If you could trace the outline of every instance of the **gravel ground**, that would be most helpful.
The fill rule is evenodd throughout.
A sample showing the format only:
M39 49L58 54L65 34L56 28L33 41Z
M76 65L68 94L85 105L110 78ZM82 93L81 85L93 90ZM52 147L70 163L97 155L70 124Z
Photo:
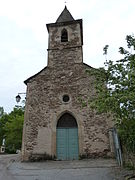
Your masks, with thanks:
M118 167L117 162L113 159L92 159L88 160L70 161L57 161L35 162L29 162L25 163L20 161L20 156L18 155L0 155L0 180L123 180L127 178L124 178L128 172Z

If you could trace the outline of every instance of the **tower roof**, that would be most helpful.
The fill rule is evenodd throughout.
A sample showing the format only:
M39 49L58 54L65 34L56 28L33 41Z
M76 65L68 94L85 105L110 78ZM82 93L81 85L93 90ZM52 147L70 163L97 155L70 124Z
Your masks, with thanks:
M66 6L65 7L64 9L56 21L56 23L63 22L74 21L74 19L71 14L68 10Z

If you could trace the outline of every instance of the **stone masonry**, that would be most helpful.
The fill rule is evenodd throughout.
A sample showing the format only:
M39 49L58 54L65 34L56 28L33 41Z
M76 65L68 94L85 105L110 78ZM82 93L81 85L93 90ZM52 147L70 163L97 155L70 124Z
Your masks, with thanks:
M48 52L48 65L37 74L27 79L25 83L27 86L25 117L23 133L22 156L22 161L28 161L31 155L37 154L41 155L45 153L51 156L57 156L56 149L56 129L59 118L66 112L71 114L76 119L78 126L79 155L89 157L111 156L109 133L109 129L113 126L111 119L105 114L99 114L87 105L83 106L82 99L87 102L88 98L90 99L96 95L95 86L95 80L94 76L90 76L86 71L88 70L93 72L95 69L83 63L83 58L82 47L83 43L82 24L82 20L75 20L65 6L64 10L61 14L56 22L57 23L47 24L47 28L49 33ZM65 28L68 33L68 42L61 42L61 32ZM69 96L69 101L64 103L63 99L64 94Z

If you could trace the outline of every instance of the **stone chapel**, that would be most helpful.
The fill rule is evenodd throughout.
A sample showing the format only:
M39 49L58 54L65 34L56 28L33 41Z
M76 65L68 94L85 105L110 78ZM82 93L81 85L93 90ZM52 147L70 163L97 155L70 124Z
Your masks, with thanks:
M81 156L86 157L102 157L111 155L111 149L110 144L109 131L113 124L110 118L105 114L99 114L88 106L83 106L81 99L86 100L95 95L94 77L89 75L86 71L94 71L94 68L84 63L83 62L83 30L82 19L75 20L71 14L65 5L65 7L55 23L47 24L47 28L49 36L48 43L48 65L36 74L24 81L27 86L25 114L23 133L22 154L22 161L29 161L31 156L44 156L45 154L49 156L55 156L57 160L68 160L79 159Z

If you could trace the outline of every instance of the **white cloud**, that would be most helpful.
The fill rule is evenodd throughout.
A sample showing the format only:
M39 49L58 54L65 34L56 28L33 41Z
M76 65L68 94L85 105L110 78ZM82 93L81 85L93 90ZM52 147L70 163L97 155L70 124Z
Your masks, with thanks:
M20 54L20 49L16 47L13 47L12 49L12 53L13 57L17 58Z

